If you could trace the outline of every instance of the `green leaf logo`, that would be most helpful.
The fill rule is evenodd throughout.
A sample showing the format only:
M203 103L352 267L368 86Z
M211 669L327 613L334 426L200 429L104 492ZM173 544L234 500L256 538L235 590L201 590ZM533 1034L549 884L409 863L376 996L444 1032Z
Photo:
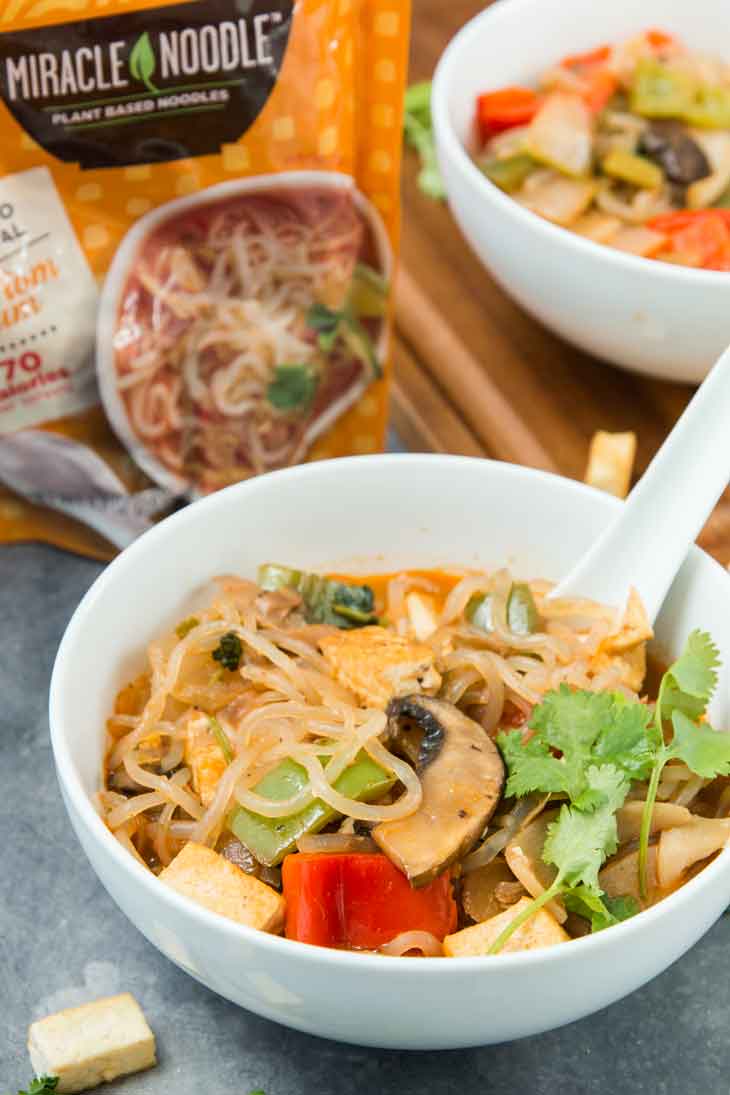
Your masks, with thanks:
M132 48L129 59L130 72L135 79L143 82L151 92L158 93L159 89L151 81L157 67L155 53L148 32L144 32Z

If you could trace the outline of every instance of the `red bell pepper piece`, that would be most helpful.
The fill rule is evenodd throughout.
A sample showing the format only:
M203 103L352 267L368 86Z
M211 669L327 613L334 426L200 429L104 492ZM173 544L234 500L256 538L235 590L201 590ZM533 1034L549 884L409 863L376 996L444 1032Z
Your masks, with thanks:
M680 211L656 216L647 222L647 227L667 235L669 239L671 251L684 258L686 264L697 268L727 270L730 259L730 209L701 209Z
M653 49L658 52L669 46L675 45L677 40L673 35L660 29L655 28L651 28L644 32L648 43Z
M596 114L600 112L616 91L618 84L617 77L605 66L612 53L610 45L602 45L590 51L565 57L561 62L561 67L568 69L582 81L583 89L579 92L592 114Z
M599 69L586 78L586 89L581 95L591 113L596 114L602 110L614 94L618 86L617 78L607 69Z
M572 69L582 69L604 64L609 58L611 54L611 46L606 44L586 52L577 54L568 55L560 62L561 66Z
M648 227L660 232L671 234L683 229L695 223L709 219L723 221L730 229L730 209L720 208L711 208L707 209L685 210L660 214L646 221Z
M490 137L510 128L528 124L536 114L542 101L534 90L525 87L513 86L480 95L477 99L477 124L482 141L486 142Z
M287 907L286 938L323 946L373 950L390 941L402 932L416 930L429 932L441 940L457 926L457 908L452 891L451 879L447 871L424 888L414 889L403 874L384 855L364 853L295 853L283 860L283 891Z

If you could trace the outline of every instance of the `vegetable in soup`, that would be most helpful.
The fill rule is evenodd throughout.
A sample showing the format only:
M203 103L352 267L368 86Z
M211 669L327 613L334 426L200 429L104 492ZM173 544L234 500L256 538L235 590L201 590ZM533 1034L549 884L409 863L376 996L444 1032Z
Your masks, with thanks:
M588 239L639 256L701 269L730 271L730 64L690 49L673 35L650 29L627 40L564 58L541 75L536 89L516 86L486 91L478 96L475 107L476 163L489 180L529 210Z

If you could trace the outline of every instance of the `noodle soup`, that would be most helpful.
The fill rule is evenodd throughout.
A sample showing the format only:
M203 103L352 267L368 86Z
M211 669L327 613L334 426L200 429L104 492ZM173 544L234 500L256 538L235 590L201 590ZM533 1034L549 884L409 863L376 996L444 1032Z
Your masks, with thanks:
M149 646L147 669L121 692L111 715L102 813L115 838L168 886L226 917L303 942L394 955L478 955L556 945L638 914L684 883L724 846L730 835L730 739L707 726L704 713L716 681L717 652L709 636L693 631L682 656L647 690L647 643L653 636L638 595L621 612L592 602L552 598L548 581L518 581L507 571L415 571L367 579L311 574L286 566L265 564L255 581L230 576L219 578L209 603Z
M184 199L141 223L117 262L105 321L114 323L113 354L101 367L103 393L110 416L142 466L156 478L181 491L205 493L262 472L300 462L323 433L360 399L367 387L382 375L390 259L388 245L377 215L345 179L329 175L327 182L295 184L284 175L251 187L227 185L194 199Z

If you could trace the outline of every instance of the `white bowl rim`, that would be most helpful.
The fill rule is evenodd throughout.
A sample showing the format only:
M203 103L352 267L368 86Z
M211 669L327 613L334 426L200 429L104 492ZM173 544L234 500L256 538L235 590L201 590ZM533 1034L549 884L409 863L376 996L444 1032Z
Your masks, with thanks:
M60 785L68 795L83 825L91 831L118 869L128 874L152 900L169 906L196 921L201 930L222 933L231 942L239 941L307 962L324 963L372 973L393 960L387 956L327 948L286 939L237 923L206 909L162 883L127 852L108 830L86 793L74 765L61 723L62 693L76 639L94 613L97 600L107 586L134 569L139 557L174 530L212 515L217 506L231 505L236 497L255 490L271 490L279 478L298 479L316 478L320 467L335 464L345 474L347 466L368 463L386 470L395 465L407 464L415 474L434 463L453 467L455 473L467 466L488 465L508 481L531 477L549 488L556 480L578 499L588 493L601 495L608 508L619 509L620 501L580 482L535 469L478 458L438 454L386 454L313 462L277 471L229 486L181 510L151 528L110 563L85 594L71 618L57 652L50 685L49 712L51 740ZM719 875L730 874L730 850L725 849L701 872L659 903L610 929L570 941L570 945L492 956L448 958L426 958L402 963L402 974L409 977L442 976L471 970L483 974L497 964L500 970L532 964L537 966L563 961L620 944L633 934L676 914L691 901L699 900ZM730 575L708 554L693 545L689 556L713 567L730 585Z
M145 239L157 226L190 209L241 195L282 188L322 187L351 193L356 207L365 218L372 232L382 273L388 283L392 283L394 264L393 249L381 215L371 200L362 192L354 175L338 171L301 169L246 176L217 183L194 193L178 197L154 207L137 220L124 236L115 253L102 287L97 315L95 368L99 391L105 412L117 436L141 469L155 482L177 495L195 497L196 493L190 482L169 469L156 458L146 443L135 434L118 387L113 338L107 336L114 333L121 298L128 275ZM388 323L384 321L377 345L377 353L381 359L385 358L388 342Z
M451 40L440 58L433 77L432 100L432 112L437 135L458 169L505 213L512 216L558 243L562 240L568 246L573 246L587 255L601 256L619 268L650 273L658 279L665 279L670 282L686 279L700 286L716 285L726 287L730 272L698 269L660 261L630 254L589 239L551 222L526 209L488 180L477 167L453 129L448 104L450 78L454 69L459 67L460 51L483 33L484 24L493 31L493 21L498 23L501 16L533 8L536 0L496 0L491 5L468 21Z

